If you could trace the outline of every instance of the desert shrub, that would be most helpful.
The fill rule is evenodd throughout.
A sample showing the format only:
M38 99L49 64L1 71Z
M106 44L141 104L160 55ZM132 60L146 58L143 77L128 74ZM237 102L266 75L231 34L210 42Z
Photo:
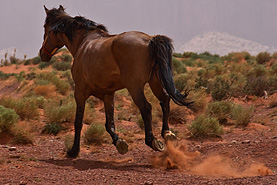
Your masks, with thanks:
M234 104L232 107L231 114L231 118L235 121L235 125L237 126L241 126L243 127L247 126L250 121L251 118L253 114L254 107L252 106L249 108L243 107L243 106L238 104Z
M19 119L19 117L15 112L13 109L2 107L4 106L0 106L0 135L4 132L10 132L13 125L15 125Z
M218 101L219 101L223 100L227 98L227 95L229 95L230 87L229 82L220 77L216 77L216 78L212 86L211 93L211 97L212 95L213 100Z
M172 124L185 124L186 122L186 114L187 116L186 112L187 113L184 109L184 108L181 107L176 105L172 105L174 106L171 106L171 108L169 116L169 123Z
M203 89L201 88L199 89L193 90L189 92L188 99L194 103L192 105L191 103L191 108L196 112L202 112L206 110L208 103L207 95L206 90L207 89Z
M74 81L72 77L71 70L67 70L61 73L62 78L66 78L69 84L73 89L75 85Z
M182 54L180 53L173 53L173 57L182 58L183 58Z
M189 79L189 76L186 74L179 74L181 75L176 75L174 76L175 86L177 90L181 92L182 91L186 88L188 79Z
M219 122L220 123L222 124L227 123L227 118L229 118L232 110L232 103L227 101L217 101L209 104L206 112L209 116L217 118Z
M246 81L243 91L247 94L259 96L261 96L265 93L263 92L268 89L268 83L266 78L266 74L267 72L264 66L260 65L259 65L257 66L256 66L246 74Z
M52 66L53 68L59 71L65 71L71 69L71 63L70 62L66 62L63 61L59 62L55 62Z
M69 84L67 83L63 80L58 77L55 72L50 72L48 73L41 73L37 75L37 77L36 84L45 85L49 84L50 83L54 84L56 86L57 90L60 94L65 95L69 88Z
M211 137L220 136L223 132L223 128L224 127L220 126L219 121L215 118L203 114L199 116L195 118L196 119L192 121L191 125L188 126L188 130L190 131L193 137L200 137L204 138L207 137Z
M76 107L75 103L71 102L71 101L62 103L64 102L63 101L57 102L52 101L52 102L47 103L44 108L45 112L45 115L48 119L50 123L56 123L58 124L64 122L70 122L74 121L74 119Z
M55 95L56 87L57 86L50 84L46 84L48 85L37 85L34 89L34 93L37 95L39 95L47 97L53 96Z
M62 60L65 62L71 63L73 58L71 54L63 53L62 56Z
M72 134L69 134L65 135L64 139L65 151L67 151L71 149L73 145L74 140L74 136Z
M1 80L5 80L9 78L11 76L16 76L16 74L14 73L3 73L1 70L0 73L0 78Z
M30 65L32 61L31 59L28 59L24 61L24 65Z
M56 56L52 56L51 60L48 62L51 64L56 63L59 59L60 58Z
M277 75L273 76L272 76L268 78L267 82L266 86L267 85L266 91L267 90L269 94L272 94L277 92Z
M26 76L24 71L19 72L21 73L15 75L15 79L16 78L18 82L20 82L24 80L25 80L25 78Z
M270 72L272 75L277 74L277 62L273 64L270 70ZM277 55L277 53L275 54ZM276 60L277 60L277 59L276 58ZM277 56L276 56L276 57L277 57Z
M40 62L38 66L38 68L42 70L43 69L49 66L51 64L48 62Z
M62 129L62 126L60 124L54 123L47 123L44 127L43 131L41 132L45 133L45 132L49 134L57 135Z
M228 74L228 76L230 83L230 90L229 94L233 97L235 97L244 96L245 94L243 90L244 87L246 82L245 76L243 74L234 72L232 72Z
M261 52L256 56L256 60L258 64L265 64L265 63L270 61L271 58L270 53L266 52Z
M103 124L99 123L92 123L86 131L85 130L84 137L84 143L88 145L95 144L93 143L97 144L100 144L104 142L104 140L105 128Z
M13 64L18 64L19 60L19 59L14 56L10 56L10 63Z
M188 72L187 71L187 70L183 63L179 60L177 60L174 56L172 61L173 69L177 74Z
M244 60L249 61L253 58L251 56L248 52L242 51L244 52L232 52L227 55L224 56L223 55L222 60L230 62L232 61L234 62L238 62L244 59Z
M40 56L36 56L38 57L34 57L32 60L32 64L34 64L35 65L40 63L41 61L41 60Z
M12 129L12 137L13 135L12 142L15 144L33 144L33 138L28 129L28 128L24 127L27 125L16 124Z
M3 97L2 99L1 97L0 104L3 105L5 107L9 108L14 109L16 113L20 116L21 119L33 119L38 117L38 107L35 100L32 98L25 98L27 97L20 99L14 99L10 97Z

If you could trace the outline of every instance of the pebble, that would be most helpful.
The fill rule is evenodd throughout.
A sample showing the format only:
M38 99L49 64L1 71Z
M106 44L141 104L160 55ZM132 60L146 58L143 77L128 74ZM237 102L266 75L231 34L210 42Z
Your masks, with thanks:
M231 142L232 144L236 144L238 142L236 140L232 140Z
M242 144L248 144L252 141L248 140L244 140L243 142L242 140Z
M201 148L201 145L197 145L194 147L198 150L202 149Z
M10 146L9 151L16 151L16 147L11 147Z
M272 137L272 139L277 139L277 136L273 136L275 137Z

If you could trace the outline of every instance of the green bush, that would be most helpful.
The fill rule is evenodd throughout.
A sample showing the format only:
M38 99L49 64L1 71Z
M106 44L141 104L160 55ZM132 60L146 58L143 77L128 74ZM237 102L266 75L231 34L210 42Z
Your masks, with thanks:
M62 126L60 124L54 123L47 123L44 127L43 132L42 130L43 134L45 132L49 134L57 135L62 129Z
M31 135L28 131L21 127L20 126L18 123L12 130L12 137L13 135L12 142L15 144L33 144L33 139Z
M105 128L103 124L97 123L92 123L86 131L85 130L84 137L84 143L88 145L95 144L93 143L97 144L100 144L104 142L104 138Z
M16 74L14 73L3 73L1 70L0 73L0 78L1 80L5 80L9 78L11 76L16 76Z
M187 72L187 70L183 63L179 60L177 60L174 56L172 62L173 66L173 70L176 71L177 74L183 73Z
M33 119L38 117L38 106L36 102L37 101L32 98L27 98L27 97L20 99L14 99L10 97L3 97L5 98L1 98L0 103L2 105L5 107L9 108L14 109L16 113L20 116L21 119Z
M191 133L193 137L201 137L199 138L213 137L220 136L223 132L223 128L224 127L220 126L219 121L215 118L205 115L201 115L197 117L192 121L191 125L188 126L188 129Z
M44 108L45 111L45 115L48 119L50 123L55 123L70 122L74 121L75 115L76 106L75 103L71 102L67 102L63 103L62 101L58 102L50 102L46 104Z
M65 95L69 88L69 84L65 82L65 81L61 79L57 76L56 72L52 71L54 72L42 73L38 74L37 77L36 84L42 85L46 85L50 83L51 83L56 86L57 90L60 94Z
M64 139L65 151L69 151L72 147L74 142L74 136L72 134L68 134L66 135L65 135Z
M4 132L10 132L13 125L16 124L19 119L19 117L15 112L13 109L2 107L4 106L0 106L0 135Z
M48 62L40 62L38 68L42 70L43 69L49 66L51 64Z
M53 68L59 71L66 71L70 69L71 69L71 63L70 62L66 62L62 61L63 62L55 62L52 66Z
M71 54L63 53L62 56L62 60L65 62L67 62L71 63L73 59L72 55Z
M41 60L40 56L36 56L38 57L34 57L32 60L32 63L35 65L40 63L41 61Z
M230 117L232 109L232 103L227 101L216 101L218 102L214 102L208 105L207 111L206 111L209 116L217 118L219 122L220 123L222 124L227 123L227 119Z
M246 74L246 81L245 85L243 89L246 94L254 95L257 96L261 96L263 95L265 90L268 90L269 86L268 85L268 81L266 77L267 76L267 72L264 66L260 65L259 65L257 66L256 66Z
M226 99L229 94L230 88L229 82L220 77L216 77L215 82L214 82L212 87L211 92L212 99L216 101L220 101Z
M240 126L244 127L248 125L253 114L254 108L252 105L250 108L243 107L242 105L234 104L236 105L233 105L231 113L231 117L235 122L235 124L236 126Z
M270 61L271 58L270 53L266 52L261 52L256 56L256 60L258 64L265 64L265 63Z

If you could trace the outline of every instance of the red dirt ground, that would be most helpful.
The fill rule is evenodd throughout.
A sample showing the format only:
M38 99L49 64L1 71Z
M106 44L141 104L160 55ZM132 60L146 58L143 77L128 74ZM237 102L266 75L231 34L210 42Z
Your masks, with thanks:
M277 107L268 108L268 100L259 99L256 103L255 113L251 124L244 129L239 128L235 128L231 126L225 127L225 134L220 138L205 140L197 140L186 138L186 124L175 124L170 126L174 131L178 131L178 140L168 145L166 152L162 153L153 151L144 144L144 132L140 130L136 123L128 121L116 121L116 126L120 132L119 135L129 143L129 152L124 155L120 155L111 143L111 139L108 136L108 142L99 146L87 146L81 143L82 148L79 156L75 159L69 159L65 157L64 140L65 135L73 131L73 124L66 130L56 136L52 136L38 133L34 135L34 145L14 145L9 142L8 136L0 138L0 184L277 184ZM101 110L101 104L99 104L97 119L104 121L104 114ZM11 85L10 89L3 88L2 84L0 90L5 90L3 94L5 94L13 91L16 85ZM159 137L161 122L157 126L154 130L155 135ZM45 125L44 120L41 119L37 121L30 121L36 124ZM252 102L243 103L250 105Z

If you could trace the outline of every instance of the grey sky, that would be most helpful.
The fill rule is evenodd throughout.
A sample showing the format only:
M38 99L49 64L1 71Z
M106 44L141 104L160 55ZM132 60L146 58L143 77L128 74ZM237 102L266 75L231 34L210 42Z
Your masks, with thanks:
M170 37L174 40L175 48L179 47L194 36L207 32L212 31L226 32L230 34L260 43L264 45L271 46L277 48L277 0L69 0L65 1L49 0L0 0L0 50L12 47L16 47L19 52L27 54L29 59L37 54L42 42L43 30L43 24L45 19L44 4L49 8L58 7L61 3L66 8L66 12L72 16L80 15L105 25L112 34L120 33L126 31L136 30L145 32L152 35L157 34L164 34Z

